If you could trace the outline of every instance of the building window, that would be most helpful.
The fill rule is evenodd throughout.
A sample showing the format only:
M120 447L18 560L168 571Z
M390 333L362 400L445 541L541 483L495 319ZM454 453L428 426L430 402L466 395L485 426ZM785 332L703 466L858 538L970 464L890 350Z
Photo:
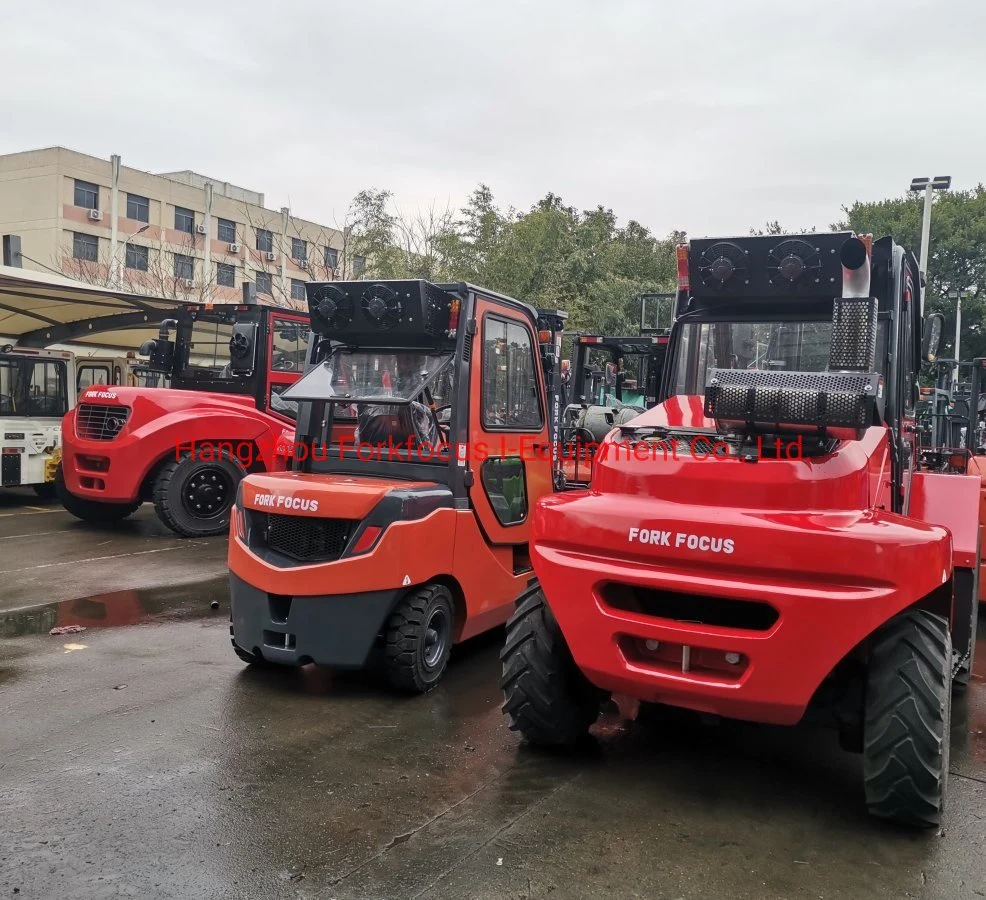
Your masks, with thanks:
M99 210L99 189L98 185L77 179L74 180L74 206L94 210Z
M194 263L195 261L193 257L181 254L174 254L174 278L181 279L194 280Z
M236 223L230 220L218 218L217 235L218 240L229 243L236 243Z
M179 207L175 207L175 230L190 234L194 233L194 211Z
M256 231L256 249L261 252L273 252L273 235L270 230L257 228Z
M149 199L145 197L133 194L127 194L126 218L146 223L149 223Z
M129 243L126 245L125 264L126 268L148 272L149 252L147 246L137 245Z
M79 260L90 261L94 262L98 260L98 238L92 235L77 233L73 233L73 258Z
M218 286L227 287L235 287L235 266L231 264L221 263L216 263L216 280Z
M269 296L273 296L272 287L272 279L270 273L258 272L257 271L255 280L256 290L257 294L264 294Z
M302 239L292 237L292 258L297 261L307 261L307 242Z
M296 279L291 279L291 286L290 291L292 300L303 301L306 299L305 286L306 282Z
M330 247L324 247L324 264L327 269L334 270L338 267L338 249Z
M353 275L357 277L362 276L366 270L366 260L364 256L353 256Z

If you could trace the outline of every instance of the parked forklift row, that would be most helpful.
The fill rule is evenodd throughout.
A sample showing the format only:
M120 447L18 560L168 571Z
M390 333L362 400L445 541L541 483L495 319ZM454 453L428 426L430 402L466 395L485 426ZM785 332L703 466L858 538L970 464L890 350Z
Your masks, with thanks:
M176 531L230 527L231 640L235 653L250 665L384 666L395 686L426 692L442 679L454 644L507 621L502 684L511 725L534 745L570 744L585 736L606 700L627 695L651 708L669 705L759 722L791 724L810 718L832 722L845 749L862 753L866 803L875 815L914 825L939 824L946 792L951 697L970 680L980 586L981 458L968 450L962 470L931 470L920 451L918 371L936 358L942 319L923 315L920 277L914 257L891 240L840 233L694 240L678 249L678 286L670 335L653 335L637 378L609 369L614 395L562 360L564 312L540 309L474 285L399 281L308 284L309 317L244 306L189 311L147 349L154 367L171 373L172 389L89 391L65 420L62 495L69 509L84 518L122 518L149 494ZM309 451L249 474L229 455L204 461L189 453L156 464L142 440L152 422L173 447L188 440L289 441ZM229 359L193 366L203 326ZM561 458L552 447L596 443L614 452ZM363 458L365 447L433 447L428 457L408 450ZM458 450L482 441L498 448L481 461ZM801 450L796 459L771 450L794 439Z

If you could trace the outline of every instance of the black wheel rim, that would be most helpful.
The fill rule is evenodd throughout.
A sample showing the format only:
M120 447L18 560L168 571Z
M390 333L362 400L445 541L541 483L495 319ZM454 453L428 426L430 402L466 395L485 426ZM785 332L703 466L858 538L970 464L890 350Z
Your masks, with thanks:
M184 484L182 493L183 505L190 515L197 519L212 519L219 518L229 509L233 492L233 482L228 473L220 466L206 466L195 471Z
M446 652L450 635L450 620L446 610L442 608L437 608L432 611L425 626L423 653L424 666L432 670L440 663Z

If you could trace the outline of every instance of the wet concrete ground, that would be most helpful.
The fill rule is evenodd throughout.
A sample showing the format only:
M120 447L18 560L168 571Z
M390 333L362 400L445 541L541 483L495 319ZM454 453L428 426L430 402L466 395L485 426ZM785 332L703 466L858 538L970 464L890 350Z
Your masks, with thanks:
M0 507L0 560L4 589L0 628L0 897L429 898L699 898L986 897L986 623L981 623L977 671L968 698L955 704L949 809L942 834L905 832L870 819L862 808L859 757L841 753L834 734L805 728L779 729L732 723L705 725L690 719L662 728L625 723L613 714L599 724L593 741L577 754L547 755L531 752L505 727L497 687L499 633L459 649L444 685L426 698L398 698L371 676L336 676L314 669L267 672L245 669L230 650L222 541L177 542L160 532L145 508L134 525L100 533L76 526L65 513L36 511ZM87 624L82 634L49 637L51 624ZM37 597L53 599L41 609L25 610Z

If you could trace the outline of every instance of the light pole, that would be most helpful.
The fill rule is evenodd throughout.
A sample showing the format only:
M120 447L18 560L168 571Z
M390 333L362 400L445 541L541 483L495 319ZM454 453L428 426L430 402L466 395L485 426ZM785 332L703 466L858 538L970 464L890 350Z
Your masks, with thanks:
M956 318L954 348L954 357L956 361L952 375L953 389L957 389L959 378L959 368L958 363L961 359L960 352L961 327L962 309L962 300L971 297L975 295L975 290L971 289L959 290L954 288L949 290L947 295L950 300L954 300L956 304Z
M927 267L930 238L930 231L932 200L933 191L950 189L951 176L937 176L933 180L925 177L912 179L909 191L914 192L924 191L924 203L919 267L925 283L928 283ZM921 314L923 319L925 291L921 290Z
M151 225L145 224L140 228L128 236L117 248L111 261L110 272L111 287L115 288L119 288L120 284L120 277L119 256L121 249L125 252L126 246L132 238L146 231Z

